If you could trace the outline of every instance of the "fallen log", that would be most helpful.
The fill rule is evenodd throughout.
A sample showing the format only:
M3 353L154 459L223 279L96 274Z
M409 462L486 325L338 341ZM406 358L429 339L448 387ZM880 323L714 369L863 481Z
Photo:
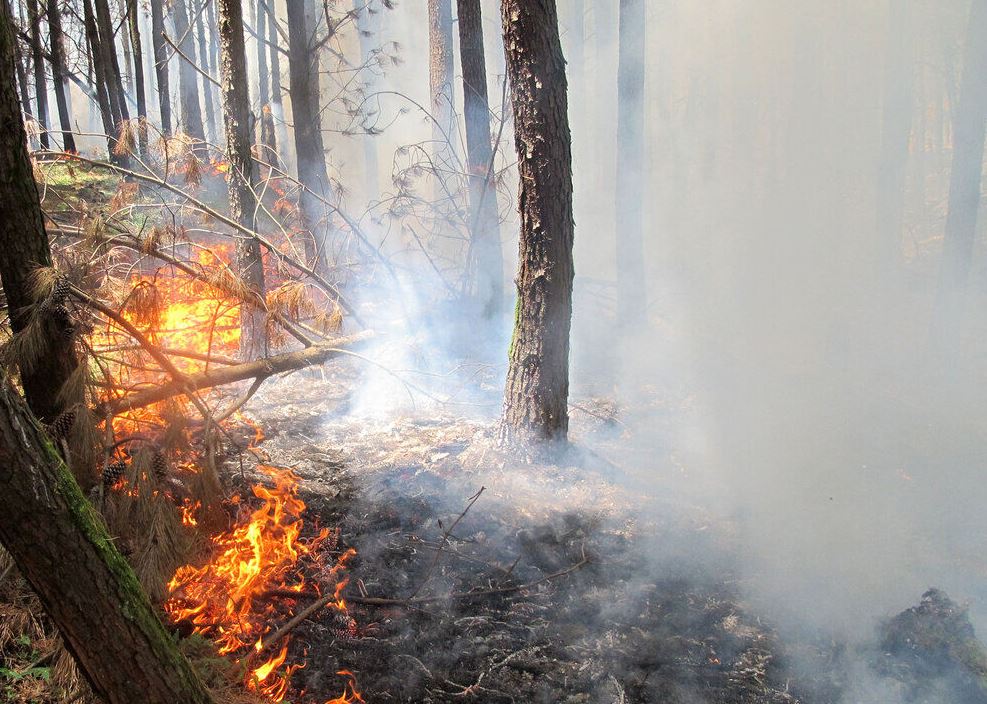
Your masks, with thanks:
M186 395L195 391L252 379L265 379L276 374L293 371L320 364L338 355L347 353L344 348L352 347L373 337L373 331L364 331L335 341L242 364L205 371L198 374L186 376L158 386L103 403L97 410L97 415L114 414L160 402L175 396Z

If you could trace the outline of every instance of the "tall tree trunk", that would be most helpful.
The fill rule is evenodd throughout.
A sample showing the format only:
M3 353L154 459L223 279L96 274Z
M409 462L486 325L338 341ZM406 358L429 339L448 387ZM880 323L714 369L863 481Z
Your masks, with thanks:
M133 57L133 62L138 124L139 153L146 163L148 156L147 116L147 107L144 78L143 55L139 22L139 9L138 0L126 0L128 18Z
M946 221L940 282L940 295L949 298L950 292L960 292L965 288L969 274L976 230L977 216L981 198L981 181L987 119L987 55L987 0L973 0L963 61L963 72L959 100L953 122L953 152L947 222Z
M7 380L0 380L0 539L38 596L94 692L108 704L210 704L211 698L170 635L158 619L133 570L119 552L96 511L91 506L46 437L31 418Z
M480 0L458 0L458 16L463 83L469 181L471 251L475 261L476 293L485 317L494 317L500 310L503 299L503 264L496 188L493 177L493 154L492 150L486 67L483 42L481 4Z
M27 0L30 28L30 39L34 76L36 103L36 119L39 125L40 137L40 142L43 149L50 149L50 144L48 131L50 127L47 93L47 83L43 60L43 51L41 35L41 21L38 4L38 0Z
M444 184L446 171L452 169L452 155L455 150L455 119L453 81L454 75L452 0L428 0L430 98L433 121L433 158L439 171L438 175Z
M24 61L19 42L15 41L14 46L15 67L18 87L24 118L34 120L31 106L30 89L27 72ZM11 22L15 22L14 14L9 4L11 0L1 0L7 4L8 16ZM16 38L17 28L15 23L11 28ZM36 141L32 136L31 143L36 146Z
M256 197L253 189L255 167L251 152L251 140L249 98L241 0L219 0L219 30L223 109L227 146L227 154L230 166L228 183L231 217L252 231L255 227ZM237 240L236 260L238 273L259 304L264 300L264 271L260 244L255 237L240 236ZM266 354L265 316L260 305L249 305L245 302L240 307L241 334L240 341L241 358L253 359Z
M205 140L202 118L199 100L198 78L195 69L189 62L179 57L179 85L182 126L184 132L200 142ZM195 61L195 41L190 27L186 0L174 0L171 4L172 9L177 42L182 51L191 61Z
M100 115L104 131L107 137L107 147L110 160L121 164L122 157L116 153L116 131L114 127L114 120L106 86L105 71L102 52L99 46L100 39L91 0L82 0L84 15L84 21L93 81L95 86Z
M269 58L267 41L277 41L268 37L268 26L267 3L263 0L256 0L256 17L255 28L258 39L256 48L257 52L258 96L260 108L259 137L258 141L261 147L262 160L272 163L276 162L277 141L271 108Z
M357 20L357 28L361 58L361 65L367 78L363 83L363 89L368 97L377 91L377 85L374 56L381 19L381 8L363 0L353 0L353 11L359 13ZM368 202L376 201L379 197L379 181L378 142L376 136L369 128L362 139L363 143L365 197ZM373 105L376 101L364 102L364 105Z
M617 263L617 323L623 328L628 329L643 325L646 319L647 303L644 265L643 236L643 214L646 173L645 165L646 145L644 138L645 39L646 13L644 0L620 0L619 23L617 157L615 186L616 220L615 227Z
M273 0L267 8L269 46L272 120L274 124L272 147L275 153L280 145L282 149L287 149L287 133L284 121L281 75L280 37L278 30L276 14L276 4Z
M878 242L878 256L874 264L879 271L900 261L906 177L913 110L913 91L915 72L909 29L910 0L892 0L889 6L889 17L885 71L882 140L879 162L876 209Z
M63 141L63 148L67 151L73 152L77 151L71 124L71 112L67 95L68 91L61 19L61 12L59 7L58 0L47 0L47 14L52 72L56 101Z
M152 42L155 64L155 72L162 134L168 137L172 131L172 124L171 101L168 62L168 53L163 37L165 31L164 18L164 0L150 0L152 24Z
M326 166L322 135L318 72L318 53L315 47L315 33L319 24L310 0L287 0L290 89L298 179L304 187L300 196L300 211L311 236L306 241L308 259L319 267L325 265L328 223L323 222L324 205L319 199L331 196Z
M210 66L210 54L208 47L206 12L201 12L197 20L198 30L197 34L199 59L200 68L210 76L215 76L214 66ZM213 85L211 81L202 79L202 89L204 101L207 133L212 140L218 141L213 93Z
M573 256L571 149L567 110L567 85L554 0L502 0L502 17L508 76L511 89L520 182L519 203L521 224L517 284L518 294L514 333L510 351L501 432L504 442L535 440L566 440L568 424L568 386L569 336L572 310Z
M99 46L103 56L103 63L108 95L116 126L120 128L125 127L124 122L129 120L129 111L116 49L114 26L110 12L108 0L94 0L96 19L100 37Z
M14 40L8 6L5 1L2 5L3 20L0 25L0 124L6 126L0 132L0 243L0 278L7 301L12 330L22 334L31 326L33 342L29 359L18 359L22 384L29 404L37 417L48 423L58 417L67 407L59 393L78 366L73 347L65 342L70 324L66 316L57 314L54 309L33 311L31 306L37 301L30 278L38 267L51 267L52 259L31 162L26 150L26 137L15 87L13 70Z

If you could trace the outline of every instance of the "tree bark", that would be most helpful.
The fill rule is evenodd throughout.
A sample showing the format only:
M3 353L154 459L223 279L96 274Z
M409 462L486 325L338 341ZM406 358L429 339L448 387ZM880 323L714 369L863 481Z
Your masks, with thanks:
M172 133L172 124L171 101L167 50L163 36L165 31L164 20L164 0L150 0L152 24L152 44L154 56L156 81L162 134L167 137Z
M29 416L8 382L2 379L0 391L0 539L41 600L94 692L108 704L210 704L211 698L174 641L157 618L132 569L118 551L113 540L48 440Z
M16 24L11 27L11 31L15 32L14 54L15 64L15 70L23 114L26 119L33 119L33 115L31 107L30 92L28 77L20 45L16 40L16 35L17 29ZM8 16L11 22L15 22L14 18L14 14L9 4L11 0L1 0L7 4ZM36 141L32 138L31 143L36 145Z
M307 240L307 255L313 268L320 269L325 266L328 223L324 222L322 199L328 199L331 195L326 166L322 134L318 71L318 54L315 44L315 33L319 24L310 0L286 0L289 42L289 65L290 89L298 179L304 187L300 195L300 210L306 227L312 235Z
M276 3L272 1L267 9L271 89L271 121L274 125L272 141L272 147L275 152L280 144L282 149L287 149L287 134L284 121L281 75L280 39L277 25L276 10Z
M362 86L366 97L371 96L377 89L374 55L378 33L381 22L381 8L363 0L353 0L353 11L359 13L357 19L357 28L362 66L367 77ZM368 126L363 138L363 158L365 193L365 198L369 203L379 199L379 166L377 137ZM363 105L372 105L374 101L368 101Z
M492 150L486 67L483 42L481 4L480 0L458 0L458 17L463 83L469 181L471 251L476 280L476 292L484 317L491 318L499 314L503 299L503 264L496 187L493 176L493 154Z
M433 158L439 180L444 184L446 172L453 169L452 156L454 152L455 118L453 85L454 75L452 0L428 0L430 97L433 122Z
M36 117L39 127L41 145L43 149L50 149L49 133L50 123L47 95L47 83L43 60L43 51L41 35L41 21L38 4L38 0L27 0L27 4L30 27L30 40L33 68L36 105Z
M950 291L959 292L965 288L968 280L976 230L977 217L981 196L981 181L987 119L987 56L987 0L973 0L969 21L963 61L963 72L959 98L953 124L953 152L947 221L946 221L940 282L940 295L948 295Z
M129 112L116 49L114 28L110 12L108 0L94 0L96 20L100 38L99 47L103 55L103 63L108 95L114 116L114 122L117 129L124 127L123 122L129 120Z
M83 0L84 21L90 61L102 125L107 138L108 157L113 162L123 166L123 159L115 153L116 135L112 110L106 86L105 70L102 59L103 55L99 46L100 40L91 0Z
M200 68L210 76L215 76L215 66L211 65L211 54L208 48L206 13L201 12L197 21L198 29L197 35L199 60ZM213 94L213 85L211 81L203 80L202 87L205 109L206 127L206 134L213 140L218 141L217 136L216 121Z
M645 324L647 309L643 241L643 214L646 173L645 164L646 146L644 135L645 42L646 14L644 0L620 0L619 11L617 162L615 185L616 220L615 225L617 265L617 323L626 330Z
M0 23L0 123L5 127L0 132L0 243L0 278L7 301L12 330L20 334L34 325L29 359L18 359L21 380L25 395L35 415L46 422L51 422L66 409L66 401L59 393L78 365L73 346L66 343L70 323L65 315L58 315L54 308L32 314L32 306L36 301L31 281L35 268L52 266L52 258L41 209L31 161L26 149L26 137L14 80L14 37L7 2L0 4L3 17Z
M183 132L200 142L204 141L205 137L199 99L198 79L195 69L188 61L179 60L179 82L180 102ZM186 0L173 0L172 6L176 36L176 43L190 60L195 61L195 46L194 37L190 28Z
M502 440L510 444L535 440L566 440L568 424L568 364L572 301L574 225L572 211L571 143L567 111L567 85L554 0L502 0L502 17L507 69L511 90L520 181L519 194L520 225L519 270L516 280L518 294L514 332L510 351L501 432Z
M47 13L52 73L57 108L63 141L64 151L76 152L77 148L72 130L70 109L67 94L68 88L67 83L63 33L61 21L61 13L58 0L47 0Z
M250 230L255 230L256 197L253 188L255 181L255 167L251 152L251 140L249 98L241 0L218 0L223 113L227 144L227 155L230 167L228 182L231 217ZM237 270L242 281L258 301L263 301L265 293L264 270L260 244L256 238L242 235L237 238L236 255ZM254 359L267 353L265 313L258 305L250 305L245 302L240 305L241 338L240 351L242 359Z
M133 57L133 72L135 87L137 109L139 152L142 158L146 161L148 157L147 108L144 78L143 55L139 22L139 9L138 0L126 0L126 4Z

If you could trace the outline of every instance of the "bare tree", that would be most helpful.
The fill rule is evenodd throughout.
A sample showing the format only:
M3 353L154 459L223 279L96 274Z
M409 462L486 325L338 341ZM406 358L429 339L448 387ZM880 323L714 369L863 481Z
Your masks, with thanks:
M85 30L89 52L90 63L103 129L106 135L109 158L122 166L126 157L117 153L114 147L116 142L115 136L116 132L114 119L106 85L105 68L103 62L103 55L99 47L100 39L91 0L82 0L84 15Z
M63 142L63 148L74 153L77 149L71 125L71 112L67 95L68 91L61 16L58 0L47 0L47 17L49 29L49 38L53 85Z
M219 30L223 109L230 174L228 182L231 217L250 231L255 227L256 198L254 190L255 168L251 152L251 138L249 100L241 0L218 0ZM259 303L264 299L264 271L260 244L255 237L240 235L237 239L236 261L239 275L255 299L253 306L248 301L241 305L241 356L249 360L265 353L265 317Z
M987 120L987 63L987 0L973 0L969 20L963 63L963 72L958 105L955 113L953 129L954 139L948 211L943 248L943 259L940 278L940 296L948 299L950 291L961 291L967 284L976 232L977 216L981 198L981 182Z
M186 0L174 0L171 4L177 38L176 42L187 59L179 59L179 87L182 127L185 133L197 140L204 141L205 136L200 105L197 73L190 62L195 61L195 44L192 27L190 26Z
M170 135L172 130L171 105L167 49L164 40L164 0L150 0L152 25L152 42L158 98L162 132L166 136Z
M147 120L147 110L145 86L143 68L143 54L139 24L139 9L137 0L126 0L127 17L133 54L133 73L135 88L137 110L139 151L142 157L146 160L148 153Z
M645 169L644 110L646 13L644 0L620 0L619 11L618 116L617 125L617 165L615 182L617 271L617 322L623 327L628 328L644 324L646 317L646 293L643 246L643 214L646 173Z
M568 367L572 301L574 225L572 211L571 145L567 111L567 86L555 0L502 0L502 18L507 67L511 89L520 182L519 201L521 224L517 282L518 296L514 333L510 350L501 433L502 440L510 444L532 440L566 440L568 425Z
M444 180L444 171L451 168L451 156L454 145L455 118L453 85L454 77L453 28L452 0L428 0L429 40L429 63L430 97L433 121L433 155L440 179Z
M319 266L324 265L327 224L322 222L323 200L331 195L323 145L319 87L317 32L320 23L311 0L287 0L290 88L298 178L303 187L300 197L300 211L311 236L306 239L308 258Z
M27 4L30 27L30 39L31 51L34 74L36 109L36 117L40 130L40 141L42 148L49 149L50 145L48 132L50 125L47 90L47 83L43 60L43 51L41 29L41 19L37 0L27 0Z
M491 116L488 99L486 67L483 42L481 4L480 0L458 0L458 17L463 84L469 180L471 252L475 261L476 292L485 316L491 317L500 311L503 299L503 260L501 244L490 124Z

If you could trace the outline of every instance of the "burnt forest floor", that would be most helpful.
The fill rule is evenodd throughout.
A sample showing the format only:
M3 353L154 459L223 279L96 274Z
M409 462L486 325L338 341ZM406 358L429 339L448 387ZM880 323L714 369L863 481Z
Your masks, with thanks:
M844 693L848 654L836 643L787 644L743 602L737 577L730 567L731 525L678 498L675 506L660 503L662 476L684 472L673 451L623 452L627 431L620 416L627 411L601 399L575 398L572 425L573 449L549 462L523 462L504 456L496 446L496 421L439 406L374 415L357 414L349 362L270 383L251 404L251 415L264 428L266 439L255 452L264 463L290 468L300 476L310 532L318 525L340 528L340 546L357 548L346 593L364 601L415 598L411 604L349 603L356 631L327 611L313 617L296 630L289 659L307 664L292 679L306 701L324 701L342 691L341 668L355 673L367 702L839 702ZM659 439L681 409L654 395L646 422ZM638 481L623 467L638 462L650 482ZM810 677L794 663L812 661ZM259 478L248 468L241 480L250 483ZM482 486L484 492L456 523Z

